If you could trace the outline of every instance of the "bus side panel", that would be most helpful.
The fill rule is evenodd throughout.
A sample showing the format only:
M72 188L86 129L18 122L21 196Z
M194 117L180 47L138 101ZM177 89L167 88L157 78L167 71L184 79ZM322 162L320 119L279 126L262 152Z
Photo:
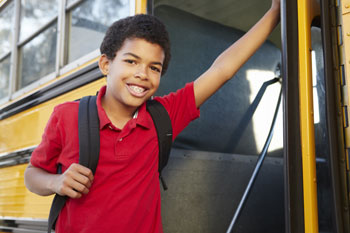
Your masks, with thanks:
M0 216L6 218L33 218L46 219L48 216L50 205L52 201L53 196L43 197L34 194L27 190L24 184L24 172L27 164L23 164L21 165L13 166L0 169Z
M47 122L53 110L54 106L67 101L73 101L87 95L95 95L96 93L105 83L104 78L91 83L53 99L5 119L0 122L0 132L7 132L0 134L0 154L14 151L32 146L38 145L41 141L41 137Z

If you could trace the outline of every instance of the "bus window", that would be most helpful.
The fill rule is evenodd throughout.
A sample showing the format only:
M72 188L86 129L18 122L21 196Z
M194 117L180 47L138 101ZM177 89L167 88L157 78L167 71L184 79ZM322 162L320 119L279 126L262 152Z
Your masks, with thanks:
M7 53L10 52L12 44L12 34L11 32L13 23L14 5L12 1L8 5L3 8L0 12L0 58Z
M129 15L129 0L88 0L82 2L69 11L69 27L68 62L69 63L97 49L98 48L109 25L118 19L125 17ZM69 5L72 1L68 1Z
M14 10L14 6L13 2L9 2L9 4L3 8L0 12L0 100L8 96L9 94L9 87L10 67L10 60L12 41L12 30Z
M21 20L20 37L20 41L22 41L30 36L33 32L38 30L52 19L57 16L58 12L58 0L48 0L44 1L36 0L21 0Z
M21 45L20 50L19 62L20 66L19 71L19 75L17 85L17 89L21 89L49 74L55 71L56 57L57 28L58 8L58 0L42 1L37 0L31 1L21 0L21 15L19 36Z
M82 0L66 0L66 4L67 6L77 3L75 2L79 2Z
M9 85L10 67L10 57L7 57L0 61L0 99L5 98L9 93Z
M47 29L42 33L41 33L32 40L26 44L21 48L20 65L20 78L18 84L18 89L25 87L44 76L49 74L55 71L56 57L57 26L57 24L55 23Z

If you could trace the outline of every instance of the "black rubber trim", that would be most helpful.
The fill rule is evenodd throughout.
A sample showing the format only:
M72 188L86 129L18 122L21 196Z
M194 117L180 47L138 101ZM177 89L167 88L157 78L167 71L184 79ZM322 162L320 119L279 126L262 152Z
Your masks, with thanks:
M87 84L99 79L103 77L103 76L98 67L98 63L96 62L72 74L65 77L60 80L29 95L5 107L0 110L0 120L2 120L25 110L33 107L70 91Z
M34 148L35 147L27 149L26 149L19 151L9 153L0 157L0 168L5 167L7 167L21 164L28 163L30 159L31 153L33 152Z
M298 20L297 13L298 9L296 0L291 1L283 0L281 4L282 57L282 81L284 100L284 140L284 162L285 196L285 233L304 233L304 214L302 169L300 136L299 105L298 62Z
M330 163L330 169L333 207L331 207L333 212L332 215L333 227L332 232L342 233L350 231L349 220L349 211L345 210L343 206L348 206L348 200L346 182L345 163L343 169L339 169L339 166L341 158L345 158L343 131L343 123L340 116L337 113L342 111L341 106L340 88L336 82L340 83L340 77L336 77L333 68L341 64L334 64L333 57L339 57L334 55L332 45L337 44L332 41L332 34L334 35L337 27L335 17L331 18L331 11L334 15L336 12L336 8L334 1L324 0L321 3L321 18L322 36L324 59L324 64L326 96L326 104L327 124L329 135L330 155L329 159Z
M46 229L47 223L46 221L38 220L32 219L34 220L18 219L10 219L4 218L6 219L0 219L0 231L3 232L17 232L38 233L45 233L47 232L42 230Z
M154 0L147 0L147 14L152 15L154 15Z

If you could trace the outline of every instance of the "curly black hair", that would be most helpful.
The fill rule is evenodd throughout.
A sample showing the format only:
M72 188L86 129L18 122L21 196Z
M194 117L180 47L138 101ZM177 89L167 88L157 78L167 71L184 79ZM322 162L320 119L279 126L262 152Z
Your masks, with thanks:
M163 49L165 56L163 63L162 71L162 75L166 72L170 59L171 55L170 50L170 42L168 33L164 24L158 19L154 16L143 14L138 14L138 15L126 17L115 22L109 27L101 44L100 48L101 54L105 54L108 59L112 60L115 58L117 51L121 48L123 44L126 39L138 38L143 39L149 42L154 44L158 44Z

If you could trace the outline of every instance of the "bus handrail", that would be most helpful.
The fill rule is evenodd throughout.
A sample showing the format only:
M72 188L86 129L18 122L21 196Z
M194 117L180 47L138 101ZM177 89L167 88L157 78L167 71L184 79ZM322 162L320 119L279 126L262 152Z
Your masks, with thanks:
M272 139L275 125L280 106L282 94L282 88L281 88L276 108L271 125L271 127L268 136L261 153L260 154L257 160L257 162L251 177L245 190L243 195L237 208L230 224L228 228L226 233L230 233L232 230L238 218L249 195L253 185L260 170L263 162L266 156L267 152L268 149Z

